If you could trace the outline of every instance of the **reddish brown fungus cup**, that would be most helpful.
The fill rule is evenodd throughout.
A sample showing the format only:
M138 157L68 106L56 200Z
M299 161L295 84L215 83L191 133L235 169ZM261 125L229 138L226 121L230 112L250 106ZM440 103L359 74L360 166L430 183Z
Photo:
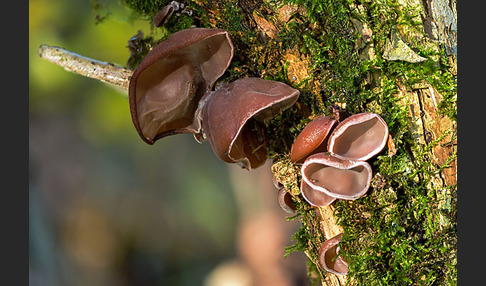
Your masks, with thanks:
M313 191L322 192L334 198L349 200L354 200L364 195L367 191L370 185L372 174L371 166L367 163L362 161L356 161L340 159L324 153L317 153L309 157L301 167L302 179Z
M296 211L296 207L292 199L292 194L288 193L286 188L284 187L280 188L277 196L277 200L279 205L282 209L288 213L295 213Z
M372 113L359 113L348 117L338 124L329 137L328 150L333 156L343 159L366 161L367 160L380 152L384 147L388 138L388 128L386 123L379 115Z
M291 162L296 163L301 163L310 155L321 152L327 152L327 146L328 136L336 125L338 122L329 116L319 116L310 121L301 132L296 139L292 145L290 154Z
M324 270L330 273L338 275L347 275L349 270L348 263L343 257L339 255L340 248L339 247L339 243L342 237L342 233L341 233L325 241L322 245L319 251L318 259L319 263Z
M195 115L200 99L211 90L215 82L225 71L229 65L233 56L233 45L227 32L220 29L191 28L177 32L151 50L141 62L132 75L129 86L129 103L133 122L141 138L148 144L153 144L156 140L165 136L183 133L190 133L195 134L200 132L201 125L199 120Z
M294 104L301 92L283 83L259 78L243 78L222 86L217 87L216 90L207 95L201 102L199 115L202 123L202 132L195 137L201 142L205 140L209 141L215 154L222 160L229 163L237 163L249 170L260 166L267 160L267 144L264 132L265 123L284 110Z
M153 25L157 27L160 27L167 23L168 21L171 17L174 11L175 11L179 10L179 6L178 2L174 1L172 1L172 2L164 7L157 13L153 19Z
M314 189L310 186L303 180L301 182L301 188L300 186L301 193L305 200L311 205L320 207L332 204L336 199L337 198L333 197L322 191Z

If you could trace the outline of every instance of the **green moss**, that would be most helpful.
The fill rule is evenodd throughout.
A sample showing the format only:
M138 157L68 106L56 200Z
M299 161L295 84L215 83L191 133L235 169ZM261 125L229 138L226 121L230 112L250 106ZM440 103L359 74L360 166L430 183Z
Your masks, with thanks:
M136 14L149 20L152 20L156 13L171 2L171 0L135 0L137 1L129 0L122 0L123 4L132 10Z

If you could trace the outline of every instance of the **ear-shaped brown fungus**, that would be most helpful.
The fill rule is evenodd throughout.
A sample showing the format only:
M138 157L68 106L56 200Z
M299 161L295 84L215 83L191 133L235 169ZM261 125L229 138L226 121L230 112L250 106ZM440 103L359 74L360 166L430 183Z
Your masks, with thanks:
M191 28L177 32L151 50L141 62L134 72L130 81L129 90L129 96L130 110L133 122L141 138L149 144L153 144L156 140L169 135L184 133L199 133L201 126L200 121L195 115L200 99L211 90L215 82L225 71L229 65L233 56L233 45L227 32L220 29Z
M160 27L164 25L171 17L174 11L175 11L179 10L179 3L176 1L172 1L172 2L161 9L156 15L153 20L153 25L157 27Z
M231 163L238 163L248 170L261 166L267 160L267 145L264 133L264 124L282 111L295 103L300 93L299 91L281 82L274 81L257 78L243 78L219 87L204 98L201 103L200 109L200 115L202 123L202 136L195 136L198 141L208 140L214 152L221 160Z
M305 200L310 204L314 206L324 206L329 205L335 201L337 199L334 197L330 196L326 193L315 189L311 187L303 180L301 182L301 188L300 186L301 193Z
M379 153L384 147L388 138L388 128L386 123L379 115L372 113L360 113L348 117L336 126L336 127L329 137L328 150L333 156L343 159L358 160L364 161Z
M292 200L292 196L287 190L285 187L281 187L279 191L277 196L277 200L279 205L282 209L288 213L295 213L296 211L296 207L293 201Z
M290 156L291 156L291 162L296 163L301 163L310 155L320 152L327 152L327 146L328 136L336 125L337 121L333 119L329 116L321 116L315 118L305 126L305 127L297 137L292 145Z
M347 200L354 200L364 195L367 191L370 185L372 174L371 166L367 163L363 161L356 161L340 159L329 155L325 153L317 153L307 158L301 167L302 178L311 188L317 191L323 192L332 197Z
M320 249L318 257L319 263L324 270L331 273L338 275L345 275L349 272L348 263L342 256L338 256L340 250L338 244L341 241L342 233L341 233L325 241L322 245Z

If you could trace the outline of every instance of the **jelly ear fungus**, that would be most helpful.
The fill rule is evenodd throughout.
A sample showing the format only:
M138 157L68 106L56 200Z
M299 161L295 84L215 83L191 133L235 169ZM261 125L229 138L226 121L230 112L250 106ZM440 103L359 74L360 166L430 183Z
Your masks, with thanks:
M218 87L215 91L211 91L216 81L227 70L233 56L233 45L227 32L220 29L191 28L177 32L151 50L133 73L129 87L129 103L133 122L140 136L146 143L151 144L163 137L176 134L187 133L193 134L198 142L208 140L217 156L225 162L236 163L249 170L261 166L267 159L267 144L264 132L264 124L282 111L294 104L301 92L283 83L259 78L244 78ZM158 16L162 18L170 14L172 7L165 7ZM157 18L156 22L163 21Z
M179 10L179 3L176 1L172 1L172 2L165 6L157 13L153 19L153 25L156 27L160 27L167 23L168 21L171 17L174 12Z
M166 40L159 44L145 56L132 75L129 86L129 100L131 116L137 131L142 139L148 144L152 144L157 140L165 136L183 133L190 133L195 134L200 132L201 124L195 115L200 99L211 90L215 82L227 69L233 56L233 45L227 32L220 29L191 28L174 33Z
M282 209L288 213L296 213L297 209L292 199L292 195L289 193L285 187L283 187L279 189L277 196L277 200L279 205Z
M330 273L338 275L347 275L349 270L348 263L343 257L339 255L340 248L339 247L339 243L342 237L342 233L341 233L331 238L326 240L322 245L319 251L318 258L319 263L324 270Z
M201 142L205 140L209 141L215 154L222 160L229 163L238 163L244 168L250 170L260 166L267 160L267 143L264 132L265 123L295 103L300 93L299 91L281 82L256 78L243 78L219 87L214 91L208 94L201 102L199 115L202 123L202 133L195 138Z
M337 199L354 200L364 195L369 188L372 176L371 166L365 161L379 153L384 147L388 138L388 128L384 120L375 113L361 113L349 116L345 114L341 110L337 110L333 115L319 118L310 122L297 138L292 147L291 157L300 151L305 149L306 154L313 154L308 157L299 154L293 158L306 158L301 168L302 180L301 190L304 198L312 205L318 206L325 205L317 201L323 194ZM313 147L322 141L327 142L327 146ZM341 120L335 127L329 123ZM296 163L303 159L292 159ZM318 124L319 120L326 124Z
M302 179L311 188L316 192L321 192L334 198L349 200L354 200L364 195L369 188L372 176L372 170L370 165L363 161L355 161L342 159L323 153L318 153L309 157L303 164L301 169Z
M337 124L337 121L330 116L319 116L310 121L297 137L292 145L290 155L290 159L292 163L303 163L307 157L315 153L327 151L328 136Z
M301 180L301 188L300 186L301 193L305 200L310 204L314 206L320 206L318 207L329 205L334 202L336 198L331 196L326 193L321 191L317 191L307 184L305 180Z
M379 153L384 147L388 138L388 128L386 122L378 115L374 113L359 113L348 117L339 123L329 137L328 150L333 156L343 159L365 161Z

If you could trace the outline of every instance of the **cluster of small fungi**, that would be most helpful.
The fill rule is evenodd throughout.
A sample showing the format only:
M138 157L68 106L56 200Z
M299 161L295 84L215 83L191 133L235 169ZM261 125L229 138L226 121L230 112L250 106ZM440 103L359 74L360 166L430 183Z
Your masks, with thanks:
M303 197L310 205L317 207L331 205L336 199L349 200L355 200L363 196L369 188L372 176L372 168L366 161L380 152L384 147L388 138L388 127L384 120L375 113L360 113L349 116L344 112L337 110L329 116L318 116L308 123L293 143L290 155L291 162L300 167L301 178L300 191ZM325 241L319 250L319 262L325 271L340 275L346 275L348 271L347 261L339 253L339 243L341 239L342 233ZM289 193L283 185L277 181L275 185L279 188L278 201L281 207L288 212L296 212L295 206Z
M268 156L268 144L263 131L268 121L295 103L300 95L299 91L281 82L256 78L242 78L230 83L217 84L213 91L216 80L223 75L232 60L234 49L231 39L226 31L219 29L191 28L173 34L150 51L134 71L129 83L129 101L132 120L139 135L148 145L165 136L187 133L192 134L198 142L209 141L214 152L224 162L237 163L249 171L264 164ZM320 116L311 121L296 139L291 150L291 162L300 167L302 176L300 192L307 202L314 206L328 205L337 199L354 200L364 195L369 187L372 175L371 167L366 161L382 150L388 137L388 128L382 118L372 113L362 113L347 117L344 112L337 112L330 116ZM339 254L339 244L342 233L325 241L319 253L321 265L325 271L337 274L347 274L348 264ZM168 5L153 19L156 26L162 26L178 7ZM296 211L284 187L280 184L279 201L281 206L289 212Z

